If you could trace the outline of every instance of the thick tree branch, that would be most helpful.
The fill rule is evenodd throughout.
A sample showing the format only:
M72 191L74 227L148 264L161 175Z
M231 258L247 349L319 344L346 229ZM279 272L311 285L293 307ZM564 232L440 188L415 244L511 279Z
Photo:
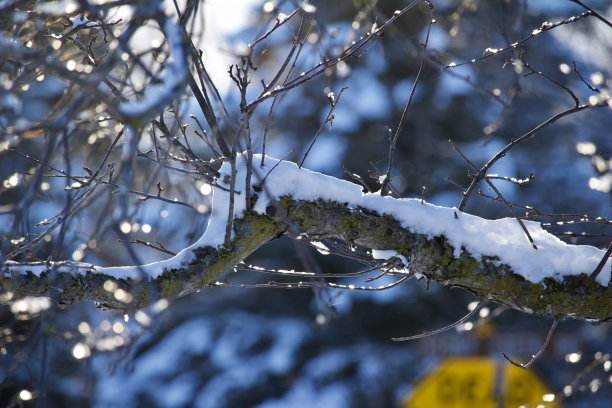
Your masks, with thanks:
M610 274L609 260L597 279L589 276L605 252L595 248L567 245L545 232L534 222L528 224L536 241L542 244L538 252L530 248L511 219L490 221L438 207L416 200L397 199L371 194L362 194L360 186L296 167L295 163L281 162L269 158L261 174L253 174L260 181L263 174L268 174L263 191L254 197L253 210L245 211L244 193L237 194L233 232L229 246L223 243L229 193L221 188L214 188L213 209L206 232L196 243L169 260L138 267L104 268L75 263L19 264L8 262L2 267L1 296L5 301L31 296L48 296L59 305L68 305L81 300L93 300L103 307L122 309L145 307L154 297L174 298L203 289L260 247L287 232L314 240L329 238L370 249L395 251L406 260L411 273L444 285L465 288L481 299L487 299L527 313L552 316L557 319L571 318L593 322L612 321L612 290L605 284ZM537 265L538 279L524 270L543 257L547 262ZM505 255L517 247L525 254L520 260ZM578 264L566 265L553 262L569 255ZM220 170L219 184L231 169L227 163ZM243 160L236 160L238 173L244 174ZM548 261L546 251L554 254L554 260ZM243 192L244 184L237 184L236 191ZM342 203L329 197L343 197ZM439 220L434 229L431 220ZM143 284L144 279L150 279L150 285ZM501 227L503 240L497 231Z
M189 248L184 250L193 253L193 259L179 264L175 267L165 267L163 262L136 267L141 273L133 274L133 268L102 268L87 264L70 262L17 264L8 262L3 266L0 292L3 299L12 300L29 296L47 296L55 300L59 306L67 306L83 300L95 301L102 308L124 310L144 307L150 303L151 291L163 298L174 298L198 291L243 260L256 249L283 233L283 224L263 215L252 213L234 221L235 236L229 248L208 246ZM150 277L151 271L161 266L161 270L158 276ZM145 285L142 279L150 279L153 285ZM181 257L182 253L173 258ZM125 270L124 277L121 270Z

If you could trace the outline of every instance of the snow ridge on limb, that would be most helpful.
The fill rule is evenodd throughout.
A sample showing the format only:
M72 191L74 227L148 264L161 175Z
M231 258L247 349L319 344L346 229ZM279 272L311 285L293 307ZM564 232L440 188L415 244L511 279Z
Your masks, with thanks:
M314 239L333 238L376 250L392 250L408 260L410 271L445 285L459 286L471 291L481 298L487 298L525 312L593 321L612 321L612 291L609 285L612 261L608 261L595 280L588 277L604 256L604 251L588 246L568 245L542 229L538 223L525 222L539 249L535 250L524 238L523 232L514 219L487 220L460 212L454 208L439 207L416 199L400 199L374 194L363 194L359 185L297 167L295 163L266 158L264 166L254 165L252 185L261 191L254 198L253 210L247 213L244 197L246 157L240 154L236 160L237 173L233 227L230 246L224 246L224 232L226 227L229 192L222 188L225 176L231 172L229 162L223 165L213 191L213 208L206 231L194 244L167 260L137 267L105 268L81 264L76 268L67 263L49 263L37 266L6 263L3 268L2 291L14 296L55 296L62 305L85 299L93 300L107 307L122 309L145 306L154 297L174 297L193 292L206 286L258 248L291 228ZM260 163L256 154L252 163ZM60 288L53 295L50 288Z

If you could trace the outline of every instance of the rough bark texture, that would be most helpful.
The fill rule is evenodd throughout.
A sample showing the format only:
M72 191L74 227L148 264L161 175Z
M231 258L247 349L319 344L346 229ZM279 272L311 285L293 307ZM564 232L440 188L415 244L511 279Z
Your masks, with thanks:
M282 211L270 208L269 215L249 213L234 221L235 236L229 248L204 247L195 250L195 260L179 269L167 270L157 279L140 282L117 280L103 274L90 271L86 274L54 273L52 264L48 264L48 272L38 277L32 274L14 273L7 266L3 268L1 291L4 296L11 291L14 299L26 296L50 296L58 305L68 305L81 300L92 300L104 307L122 309L143 307L159 297L173 298L197 291L205 287L261 246L287 231L304 233L311 239L331 238L373 249L392 249L405 256L410 263L410 270L440 284L465 288L480 298L500 303L524 312L557 317L594 321L612 321L612 290L610 286L601 286L587 275L592 271L584 271L583 275L566 277L562 280L551 279L535 284L513 273L510 266L499 263L497 259L485 257L478 259L463 250L459 257L454 257L454 249L443 236L430 238L404 228L392 217L361 208L350 208L345 205L326 201L296 201L284 197L281 201ZM118 287L132 295L132 300L127 303L116 298L115 292ZM111 291L104 289L104 283L110 280L116 283Z

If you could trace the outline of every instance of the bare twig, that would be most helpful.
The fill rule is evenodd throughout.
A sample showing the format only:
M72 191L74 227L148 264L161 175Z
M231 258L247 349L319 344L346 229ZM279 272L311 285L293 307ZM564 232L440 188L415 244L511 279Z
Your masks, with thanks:
M577 65L575 61L572 61L573 66L573 70L580 80L592 91L599 93L601 92L600 89L599 89L586 80L577 68Z
M177 254L173 252L165 248L166 247L159 242L156 242L157 246L149 242L145 241L141 239L136 239L132 241L129 242L131 243L140 244L157 250L169 255L174 256Z
M564 117L584 110L596 107L608 107L604 102L596 105L581 105L564 111L557 114L545 121L541 123L534 128L518 138L513 140L501 150L482 167L472 181L464 194L458 209L464 211L467 201L479 182L483 180L488 171L497 161L503 157L512 149L522 143L534 137L537 133Z
M499 200L503 202L517 221L523 230L526 236L534 249L538 249L533 240L530 233L524 223L516 213L512 205L504 199L501 193L493 183L486 176L483 177L485 181L493 190L496 194ZM477 176L481 176L480 171L460 150L451 139L449 142L454 151L462 157L467 164L471 167L477 172Z
M272 101L268 114L266 118L264 129L262 141L262 150L261 161L260 165L262 168L265 164L265 159L266 155L265 155L267 135L269 130L269 126L271 122L272 114L277 101L280 95L275 95Z
M502 353L505 359L513 365L517 367L525 369L532 365L541 355L545 350L559 321L557 318L555 318L549 330L545 340L543 344L536 354L532 355L530 360L524 364L515 362L511 359L504 353Z
M250 82L249 77L249 71L252 65L248 57L242 57L240 66L236 65L229 68L228 72L230 77L236 84L239 90L241 96L240 100L241 122L239 133L243 135L245 140L247 156L245 183L245 196L246 210L250 211L252 207L251 202L251 188L252 166L253 155L252 148L250 130L250 119L251 113L247 109L246 94L248 86Z
M235 268L251 271L284 276L319 278L338 278L362 276L394 265L394 262L385 262L385 263L371 267L357 272L335 273L320 273L289 270L277 269L272 269L255 266L242 263L238 264ZM406 275L404 272L400 275Z
M590 274L591 279L595 279L599 274L612 254L612 242L611 242L606 252L602 258L600 262L594 271ZM610 280L612 281L612 274Z
M214 287L223 286L227 286L245 288L270 288L293 289L300 289L317 287L349 290L356 291L384 291L396 287L407 280L410 276L404 276L397 280L387 285L379 286L378 287L349 285L338 284L330 282L312 281L305 282L301 281L293 283L289 282L278 282L272 281L256 284L250 284L232 283L226 280L212 282L209 286Z
M577 16L573 16L567 19L555 23L545 22L542 23L539 28L535 29L526 37L511 44L511 45L501 48L489 48L485 49L481 57L458 63L453 62L445 66L444 69L452 69L452 68L470 64L485 60L495 55L498 55L504 52L520 48L528 41L546 32L563 25L574 23L584 18L594 14L587 11Z
M587 13L589 13L601 21L608 26L612 28L612 23L608 20L592 9L587 6L579 0L570 0L570 1L575 3L587 10Z
M411 336L401 337L392 338L393 341L409 341L431 336L441 333L448 330L461 324L475 314L478 310L484 306L488 302L485 300L480 300L476 306L468 313L458 320L451 324L435 330L430 331L426 331L420 334Z
M344 172L348 175L354 180L356 181L364 187L365 191L372 193L372 191L368 185L365 182L361 176L360 176L356 173L352 172L347 168L343 165Z
M524 64L522 65L530 71L526 73L522 76L526 77L533 74L537 75L545 79L563 90L568 93L573 100L575 105L573 106L578 107L580 104L580 100L571 89L563 85L549 76L540 71L537 71L531 67L531 65L526 61L523 52L520 56L520 60Z
M235 192L236 177L237 173L236 164L236 159L235 150L236 142L234 141L230 159L231 168L229 200L227 221L226 226L224 241L225 246L229 247L231 240L232 229L233 225L234 211L234 205L236 190Z
M386 190L388 185L391 180L391 176L395 151L395 147L401 131L405 125L406 116L409 108L410 108L417 86L421 78L425 62L423 57L421 54L419 68L406 104L403 111L393 137L390 141L388 157L388 166L386 174L381 184L380 193L382 196L386 195ZM422 44L422 53L425 54L429 40L432 25L434 21L433 16L433 5L428 2L424 3L429 7L429 20L425 40Z
M264 177L257 185L254 189L261 191L264 185L267 178L271 172L275 170L278 165L290 154L295 150L293 149L292 149L282 157L268 172Z
M275 31L280 27L290 21L300 10L298 7L293 12L286 16L282 18L277 17L273 26L267 31L262 35L248 45L252 52L256 45L267 38Z
M302 167L305 160L317 139L327 123L331 123L334 117L333 113L336 107L340 100L342 93L349 87L343 87L338 94L337 97L331 91L327 96L330 104L330 108L327 114L325 119L317 131L305 153L298 165L299 169Z
M231 157L231 152L221 133L216 117L211 107L211 104L205 89L200 90L192 74L188 71L187 75L188 83L214 135L218 145L222 153L225 157Z
M372 41L379 38L381 32L408 11L419 4L428 2L424 0L416 0L405 7L397 11L381 26L376 31L362 37L356 41L332 58L325 57L322 61L309 69L301 73L293 79L288 81L283 86L277 86L273 88L268 85L264 87L264 91L253 101L249 103L248 109L253 110L261 103L265 100L281 93L286 92L303 84L324 73L326 69L352 57L364 47Z

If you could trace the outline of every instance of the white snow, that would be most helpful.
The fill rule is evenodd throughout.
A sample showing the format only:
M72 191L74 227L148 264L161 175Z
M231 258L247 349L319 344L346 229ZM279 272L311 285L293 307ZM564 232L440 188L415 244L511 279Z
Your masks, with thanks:
M455 256L460 255L463 246L477 259L482 255L499 257L500 261L511 266L514 272L535 283L547 277L558 278L564 276L592 272L603 257L605 251L589 246L567 244L542 229L539 223L526 221L524 222L539 249L535 250L528 241L517 221L512 218L489 220L459 212L456 208L440 207L415 199L396 199L376 194L363 194L361 187L353 183L304 169L291 162L282 162L267 178L264 190L253 209L263 214L270 201L269 194L275 197L289 196L297 200L312 200L321 199L345 203L352 207L360 206L380 213L391 215L412 231L430 236L444 235L455 250ZM596 280L600 284L607 285L612 267L612 259L608 261ZM278 161L267 157L265 169L256 168L254 172L263 178ZM244 208L244 200L237 199L235 210L236 217ZM238 157L237 164L239 174L244 172L245 160ZM215 187L214 212L217 207L217 195L229 195ZM236 189L242 191L245 181L239 176ZM229 164L224 164L221 170L221 178L229 172ZM259 159L254 159L254 163L259 163Z
M310 244L316 248L318 252L324 255L328 255L330 254L330 250L329 249L326 245L321 242L315 241L311 241Z
M73 28L76 27L83 25L84 25L87 27L89 23L89 20L83 15L79 15L71 19L73 26Z
M373 258L378 259L383 259L387 260L396 257L402 260L404 266L408 266L409 264L406 258L405 257L394 250L382 250L374 249L373 248L372 253Z
M459 256L464 248L477 259L483 256L497 257L501 262L511 266L513 271L531 282L537 283L548 277L558 279L564 276L592 272L603 257L604 251L591 246L569 245L542 229L538 222L524 221L539 250L532 247L515 218L491 220L460 212L456 208L442 207L424 202L420 199L398 199L371 193L363 194L359 185L305 169L299 169L296 164L267 157L263 169L259 166L261 155L254 155L253 178L252 185L256 184L268 174L265 185L254 207L255 211L263 214L273 198L290 196L295 200L314 200L321 199L347 204L351 207L362 207L379 213L392 215L406 228L416 233L425 234L430 237L443 235L455 249L455 256ZM102 268L79 264L81 274L92 268L116 278L141 278L143 272L155 279L167 268L176 268L193 259L193 249L206 246L219 247L223 246L229 203L229 192L213 185L212 199L213 205L207 228L199 240L170 259L141 266ZM237 172L234 218L241 217L246 207L244 198L246 155L239 155L236 160ZM596 279L599 284L607 286L611 276L612 262L610 258ZM218 183L229 189L229 184L222 181L231 174L229 162L221 167ZM399 254L375 249L373 253L374 257L386 259ZM29 270L36 274L46 269L45 264L38 267L20 267L22 271Z

